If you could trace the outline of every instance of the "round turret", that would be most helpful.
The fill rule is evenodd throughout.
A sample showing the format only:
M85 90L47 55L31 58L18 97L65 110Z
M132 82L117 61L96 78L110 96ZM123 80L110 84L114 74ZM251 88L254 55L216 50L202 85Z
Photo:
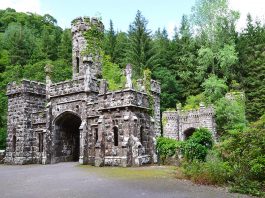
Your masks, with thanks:
M99 32L103 32L104 30L104 26L100 19L99 19L95 17L76 17L71 23L72 40L72 44L73 48L72 47L73 74L73 78L86 75L86 71L90 66L90 72L89 72L92 78L95 78L101 74L101 65L102 64L91 61L92 60L96 60L99 58L92 58L98 56L98 54L85 54L88 48L89 41L85 33L86 32L95 27L97 27ZM93 48L97 49L99 47L93 45Z

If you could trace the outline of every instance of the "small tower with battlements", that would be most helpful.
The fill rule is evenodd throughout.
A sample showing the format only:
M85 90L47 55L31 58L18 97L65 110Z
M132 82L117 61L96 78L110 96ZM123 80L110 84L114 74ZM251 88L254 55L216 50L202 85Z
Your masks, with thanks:
M88 74L90 78L96 78L101 76L101 59L99 51L100 47L100 42L101 38L96 38L95 35L99 37L103 35L104 27L102 22L98 19L94 17L91 18L87 17L78 17L71 22L72 40L72 47L73 45L72 51L73 73L73 78L81 77Z

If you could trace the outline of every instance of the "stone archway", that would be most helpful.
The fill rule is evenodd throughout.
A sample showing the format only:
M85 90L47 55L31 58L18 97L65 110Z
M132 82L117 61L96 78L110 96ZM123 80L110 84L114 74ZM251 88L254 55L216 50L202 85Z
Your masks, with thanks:
M184 134L184 140L187 140L191 135L192 137L192 135L195 131L196 129L192 127L187 129L186 129L183 134Z
M60 115L55 119L54 124L54 134L53 141L54 145L53 150L53 160L55 163L58 162L77 161L79 160L80 146L80 135L79 128L81 124L81 118L77 115L71 112L64 112L64 113Z

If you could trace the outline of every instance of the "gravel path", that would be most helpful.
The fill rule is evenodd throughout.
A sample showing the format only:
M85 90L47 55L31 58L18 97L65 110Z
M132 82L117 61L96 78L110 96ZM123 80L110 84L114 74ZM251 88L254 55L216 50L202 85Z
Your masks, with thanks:
M106 171L111 171L111 167L102 169L90 167L80 166L76 163L58 163L60 164L48 165L36 165L14 166L0 165L0 198L13 198L17 197L22 198L60 198L77 198L81 197L92 198L136 198L140 197L143 198L147 197L156 198L224 198L239 198L247 198L248 196L227 193L225 189L206 186L200 186L194 185L187 181L179 180L169 177L158 176L160 177L134 178L126 178L105 175ZM136 170L149 169L157 169L160 167L143 167ZM123 169L127 172L134 169Z

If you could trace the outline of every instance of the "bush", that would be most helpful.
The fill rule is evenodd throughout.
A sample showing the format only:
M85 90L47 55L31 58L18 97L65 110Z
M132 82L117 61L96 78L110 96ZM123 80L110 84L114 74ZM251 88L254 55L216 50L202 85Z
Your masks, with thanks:
M6 128L0 128L0 150L7 148L6 147L6 139L7 137Z
M198 128L200 129L196 129L195 131L189 139L181 143L180 148L181 152L184 156L185 159L190 162L194 160L205 161L205 159L207 155L208 150L212 148L213 142L211 131L210 133L209 130L204 128Z
M159 154L162 164L165 164L166 160L170 157L174 156L176 153L176 151L179 146L179 142L173 139L164 137L158 137L157 142L157 150Z
M212 161L202 162L195 160L193 162L189 163L184 163L184 173L187 178L191 179L194 183L208 185L222 185L226 183L231 179L231 168L228 163L224 162L220 160Z
M234 131L229 133L230 136L223 142L221 144L219 150L222 155L223 159L229 163L233 168L233 176L234 180L232 186L232 190L235 192L246 193L258 196L260 195L264 195L265 187L265 137L265 114L261 119L254 123L252 123L248 129L244 131Z

